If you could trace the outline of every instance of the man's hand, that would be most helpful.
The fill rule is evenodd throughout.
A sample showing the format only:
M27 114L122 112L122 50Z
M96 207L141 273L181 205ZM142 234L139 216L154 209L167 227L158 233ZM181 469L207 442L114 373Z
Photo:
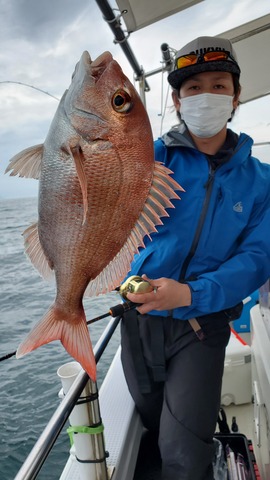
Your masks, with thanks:
M179 307L191 305L191 292L189 286L186 284L181 284L175 280L162 277L158 279L152 280L145 275L141 277L150 283L154 290L148 293L138 294L127 293L127 297L131 302L142 304L137 309L141 314L145 314L152 310L172 310Z

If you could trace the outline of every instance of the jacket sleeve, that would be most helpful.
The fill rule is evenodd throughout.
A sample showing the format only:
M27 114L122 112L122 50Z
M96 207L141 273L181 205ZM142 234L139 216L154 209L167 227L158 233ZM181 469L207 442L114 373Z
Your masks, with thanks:
M182 307L174 310L174 317L185 320L194 317L220 311L234 306L264 284L270 276L270 241L269 237L270 221L270 205L261 216L261 221L255 220L252 226L246 229L245 234L235 254L228 260L221 264L217 270L204 273L198 276L197 280L188 282L191 289L192 297L192 303L190 307Z

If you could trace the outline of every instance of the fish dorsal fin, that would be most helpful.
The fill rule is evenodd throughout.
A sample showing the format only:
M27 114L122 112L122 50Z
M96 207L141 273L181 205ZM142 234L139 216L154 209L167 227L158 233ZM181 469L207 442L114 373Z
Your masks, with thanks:
M173 172L159 162L155 162L153 177L148 197L145 203L142 211L138 219L130 233L125 244L115 257L97 277L90 282L85 292L85 296L94 296L102 293L106 293L111 291L117 287L125 277L130 270L132 261L139 247L145 247L143 239L147 234L151 238L150 234L157 231L155 226L163 223L160 218L163 216L169 216L166 210L168 208L175 208L169 199L181 199L174 191L179 190L184 191L182 187L169 175Z
M38 271L43 278L47 280L51 280L55 278L54 277L53 266L49 262L44 252L40 243L38 231L38 224L34 223L27 228L23 233L25 249L25 252L34 266Z
M10 175L13 176L19 175L21 177L39 179L40 175L42 158L43 154L43 144L39 144L28 148L15 155L10 161L5 173L10 172Z

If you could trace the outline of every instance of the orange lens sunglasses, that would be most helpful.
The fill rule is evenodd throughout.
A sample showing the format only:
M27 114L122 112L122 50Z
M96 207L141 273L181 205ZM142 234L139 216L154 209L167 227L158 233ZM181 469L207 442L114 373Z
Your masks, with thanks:
M234 59L233 59L228 51L210 51L203 54L190 54L182 56L176 59L176 67L179 69L198 63L200 63L212 61L218 61L227 60L234 61Z

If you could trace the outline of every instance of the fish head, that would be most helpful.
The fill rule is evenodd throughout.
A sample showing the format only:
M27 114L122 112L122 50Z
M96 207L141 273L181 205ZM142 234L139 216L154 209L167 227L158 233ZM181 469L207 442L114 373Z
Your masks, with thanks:
M92 62L89 52L85 51L75 68L70 86L65 96L64 108L71 124L83 139L90 142L101 140L112 142L118 150L125 145L125 150L135 142L134 147L138 153L143 155L143 148L153 164L152 131L146 110L135 88L123 72L120 66L113 58L110 52L105 52Z

